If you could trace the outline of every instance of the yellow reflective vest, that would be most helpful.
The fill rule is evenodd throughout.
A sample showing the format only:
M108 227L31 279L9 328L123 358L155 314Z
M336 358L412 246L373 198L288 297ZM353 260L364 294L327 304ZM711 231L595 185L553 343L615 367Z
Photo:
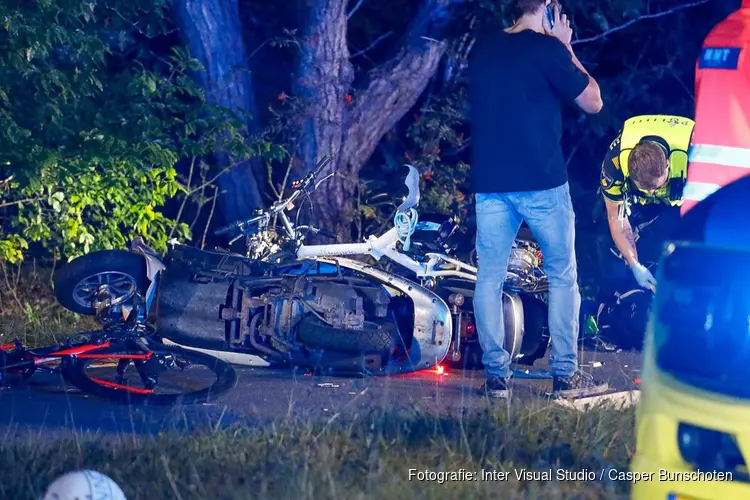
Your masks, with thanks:
M672 206L680 206L683 201L683 193L687 177L688 157L688 149L690 144L695 122L688 118L670 115L643 115L630 118L625 122L621 134L619 160L621 170L625 178L623 193L629 203L645 204L654 198L658 198ZM632 150L638 143L651 137L659 138L666 142L669 148L669 160L670 164L669 179L665 187L655 192L653 196L639 190L629 181L628 160Z

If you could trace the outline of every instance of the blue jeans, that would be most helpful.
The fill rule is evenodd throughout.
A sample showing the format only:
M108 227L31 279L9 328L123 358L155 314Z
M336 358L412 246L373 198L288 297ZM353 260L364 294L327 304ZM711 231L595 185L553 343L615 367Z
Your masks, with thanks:
M570 376L577 368L577 346L581 300L577 279L577 265L575 255L575 218L568 183L555 188L541 191L504 193L477 193L476 201L478 277L474 299L477 332L483 352L483 364L488 378L508 378L510 374L511 355L503 348L505 335L502 302L502 290L506 275L510 251L521 224L525 220L540 246L543 256L543 266L549 280L548 323L552 346L550 370L556 376Z

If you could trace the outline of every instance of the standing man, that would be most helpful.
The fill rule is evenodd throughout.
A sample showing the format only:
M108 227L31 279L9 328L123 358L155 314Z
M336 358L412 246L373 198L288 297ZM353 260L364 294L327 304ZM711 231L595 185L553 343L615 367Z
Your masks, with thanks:
M580 300L574 244L574 215L561 143L563 104L575 102L586 113L598 113L603 105L598 85L577 59L571 47L572 31L558 4L552 5L550 0L516 0L517 22L506 30L478 36L469 61L469 93L473 142L471 167L476 199L478 277L474 300L477 327L487 378L480 391L491 397L509 397L510 355L504 348L504 320L502 308L502 293L511 247L521 224L525 221L540 244L549 281L549 326L552 343L550 368L553 373L553 393L567 398L605 392L609 386L594 381L590 375L578 370L577 347ZM553 27L545 15L552 11Z

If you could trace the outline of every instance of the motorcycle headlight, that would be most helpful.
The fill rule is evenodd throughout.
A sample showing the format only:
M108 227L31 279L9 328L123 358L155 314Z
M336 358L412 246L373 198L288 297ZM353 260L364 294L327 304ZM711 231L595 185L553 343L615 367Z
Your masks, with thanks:
M458 293L454 293L449 295L448 300L451 305L453 305L460 306L464 304L465 299L463 295Z

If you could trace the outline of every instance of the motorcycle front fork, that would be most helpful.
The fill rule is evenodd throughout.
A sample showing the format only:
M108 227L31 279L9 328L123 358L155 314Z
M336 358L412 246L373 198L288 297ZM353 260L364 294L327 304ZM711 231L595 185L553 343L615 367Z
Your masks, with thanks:
M453 362L457 362L461 359L461 354L460 350L461 346L461 330L463 315L459 305L455 304L450 304L450 309L453 322L453 328L451 344L446 357L451 358ZM435 284L435 280L431 278L428 278L421 281L422 286L431 290L434 290ZM448 302L451 302L450 298Z
M461 348L461 336L462 332L461 329L463 316L463 312L455 305L451 307L451 313L453 317L453 334L450 348L447 355L455 362L459 361L461 357L460 346Z

